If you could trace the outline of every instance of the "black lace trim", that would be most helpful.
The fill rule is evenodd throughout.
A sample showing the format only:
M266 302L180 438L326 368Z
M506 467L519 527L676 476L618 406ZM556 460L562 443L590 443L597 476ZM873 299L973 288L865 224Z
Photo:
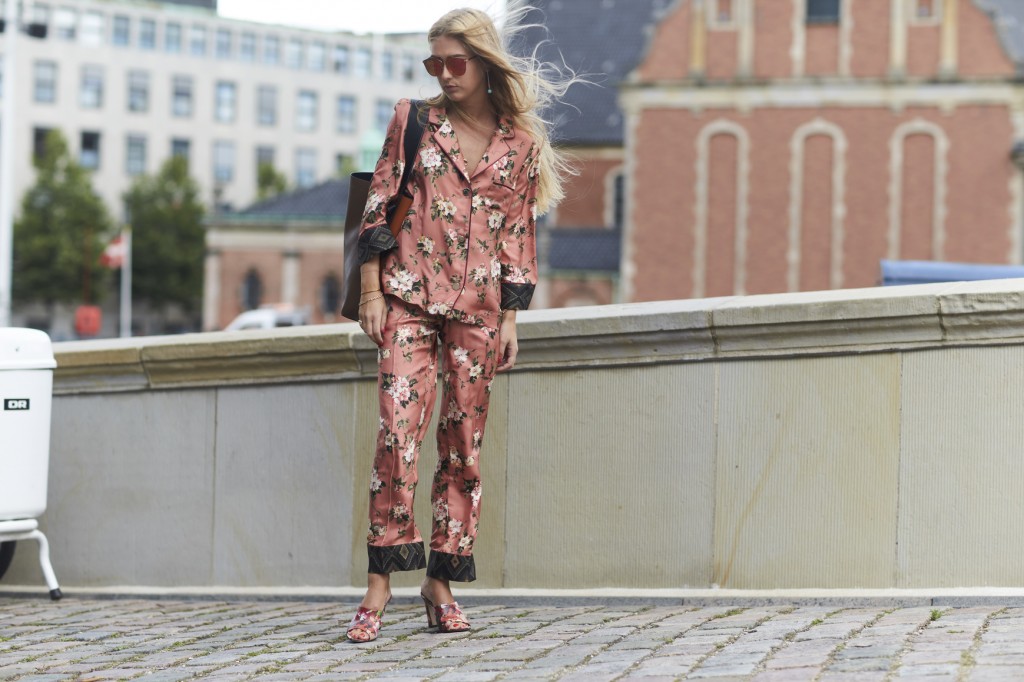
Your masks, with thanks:
M528 283L524 283L520 284L503 282L501 285L501 302L500 306L502 310L513 309L526 309L528 308L535 290L535 285Z
M475 561L473 556L457 555L431 550L427 572L427 576L433 578L459 582L471 582L476 580Z
M376 574L387 574L398 571L406 571L422 569L426 566L425 550L423 543L419 542L390 546L367 545L369 562L368 572Z
M359 236L358 245L359 260L360 264L367 262L373 257L383 252L389 251L397 246L397 242L394 237L388 225L380 225L372 229L365 231Z

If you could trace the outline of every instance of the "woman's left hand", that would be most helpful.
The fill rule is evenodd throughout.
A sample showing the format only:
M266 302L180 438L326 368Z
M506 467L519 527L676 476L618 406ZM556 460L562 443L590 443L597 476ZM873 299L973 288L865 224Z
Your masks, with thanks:
M508 310L503 313L499 328L499 355L501 361L496 371L500 373L511 369L515 364L518 352L518 347L516 327L516 310Z

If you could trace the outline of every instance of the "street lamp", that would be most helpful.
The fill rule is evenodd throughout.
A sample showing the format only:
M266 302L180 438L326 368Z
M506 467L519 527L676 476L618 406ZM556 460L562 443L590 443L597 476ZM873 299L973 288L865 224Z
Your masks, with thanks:
M5 0L3 20L0 29L4 34L4 59L2 120L0 118L0 327L9 327L11 322L12 286L13 214L13 164L14 158L13 147L15 122L15 82L17 70L16 47L18 33L23 30L32 38L45 38L47 33L46 25L34 23L23 26L19 23L17 0Z

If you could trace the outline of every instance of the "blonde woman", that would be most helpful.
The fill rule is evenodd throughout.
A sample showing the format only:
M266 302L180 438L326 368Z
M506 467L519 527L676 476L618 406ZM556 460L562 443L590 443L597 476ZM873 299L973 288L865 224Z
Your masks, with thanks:
M547 127L537 110L567 87L546 81L535 61L513 57L506 46L527 8L514 3L500 33L486 12L460 8L441 17L428 32L430 55L422 63L443 90L417 112L424 129L415 158L401 158L411 101L399 100L374 174L359 241L361 268L360 325L379 347L380 423L370 487L368 590L346 634L351 641L364 642L376 639L391 593L389 575L392 571L427 569L421 589L429 626L444 632L466 631L471 624L451 593L450 582L475 580L474 544L479 526L482 492L479 460L493 376L514 367L517 358L516 313L529 305L537 280L535 217L561 198L560 177L569 169L548 142ZM439 462L431 484L432 514L429 561L412 511L417 461L434 404L440 362L442 398L437 430ZM386 207L400 192L412 197L411 209L396 239L386 223ZM398 187L406 164L414 164L406 187Z

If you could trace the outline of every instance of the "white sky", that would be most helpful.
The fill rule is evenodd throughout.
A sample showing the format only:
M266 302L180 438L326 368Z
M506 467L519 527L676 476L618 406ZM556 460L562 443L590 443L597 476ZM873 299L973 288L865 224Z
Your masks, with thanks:
M475 7L489 12L497 19L504 0L218 0L218 13L229 18L323 30L345 30L359 33L376 32L426 32L434 21L449 10L461 7Z

